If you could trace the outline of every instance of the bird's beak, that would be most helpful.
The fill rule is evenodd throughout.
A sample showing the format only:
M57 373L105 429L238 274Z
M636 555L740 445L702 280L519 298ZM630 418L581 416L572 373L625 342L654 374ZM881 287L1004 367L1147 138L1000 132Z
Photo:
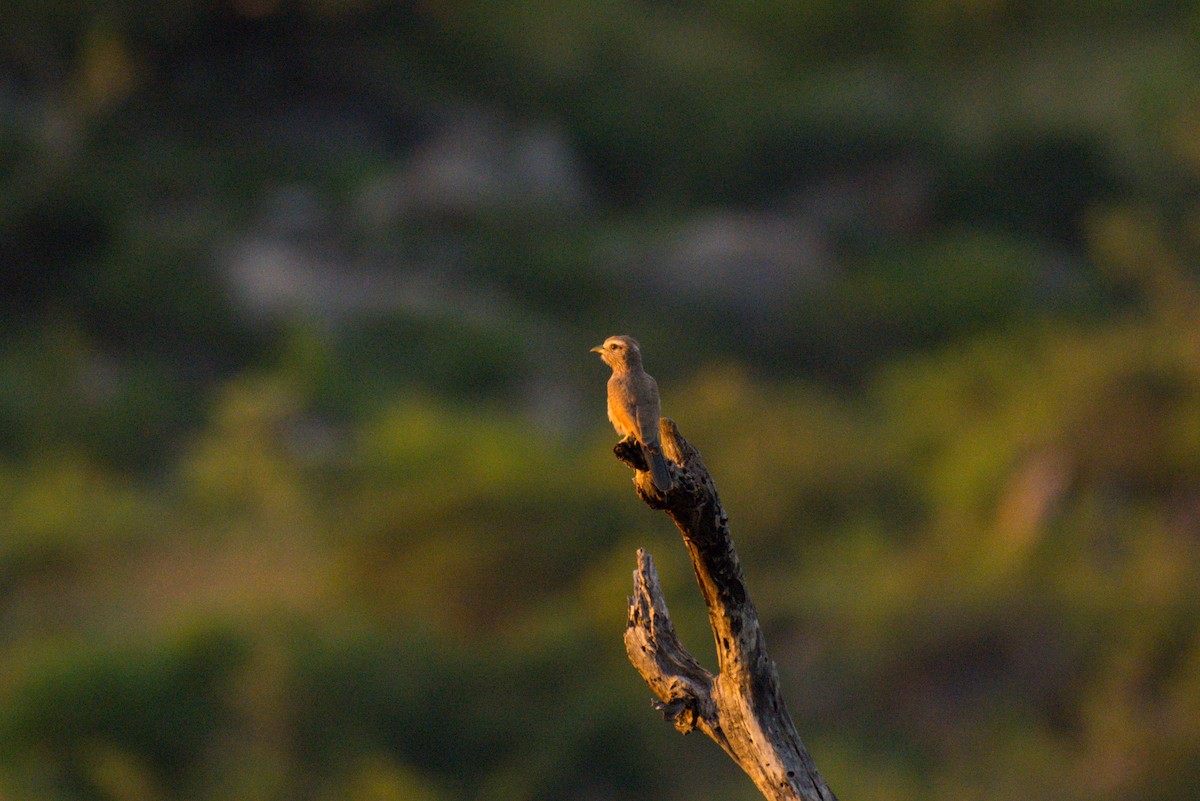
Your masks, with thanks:
M603 354L604 350L603 346L597 346L592 348L591 348L589 352L593 352Z

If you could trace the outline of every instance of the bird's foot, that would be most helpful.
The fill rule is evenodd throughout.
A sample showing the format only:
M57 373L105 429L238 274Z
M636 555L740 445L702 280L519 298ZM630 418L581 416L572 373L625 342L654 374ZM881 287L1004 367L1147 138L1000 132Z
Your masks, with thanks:
M621 440L614 446L613 451L618 459L635 470L646 471L649 467L644 449L634 436L628 435Z

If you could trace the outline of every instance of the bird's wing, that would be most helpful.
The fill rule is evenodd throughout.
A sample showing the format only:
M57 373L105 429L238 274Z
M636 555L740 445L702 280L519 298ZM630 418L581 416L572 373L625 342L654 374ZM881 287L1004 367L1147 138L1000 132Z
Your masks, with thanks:
M656 382L650 376L646 375L645 380L637 393L638 401L635 408L636 424L637 428L636 435L643 444L650 444L657 443L659 439L660 402Z

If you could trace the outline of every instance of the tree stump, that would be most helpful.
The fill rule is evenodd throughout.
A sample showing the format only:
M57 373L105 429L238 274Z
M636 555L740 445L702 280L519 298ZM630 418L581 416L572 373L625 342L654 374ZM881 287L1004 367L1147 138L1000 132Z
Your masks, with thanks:
M714 677L683 647L674 630L652 557L640 548L624 638L629 659L659 699L655 706L683 733L698 729L715 741L746 772L766 798L776 801L836 801L795 730L780 691L776 667L768 654L755 607L750 598L715 485L697 451L682 437L673 421L664 417L660 423L661 440L674 478L671 489L661 494L651 481L640 445L623 440L613 450L618 458L636 470L635 484L638 495L652 508L666 512L680 530L708 610L709 621L715 640L719 671Z

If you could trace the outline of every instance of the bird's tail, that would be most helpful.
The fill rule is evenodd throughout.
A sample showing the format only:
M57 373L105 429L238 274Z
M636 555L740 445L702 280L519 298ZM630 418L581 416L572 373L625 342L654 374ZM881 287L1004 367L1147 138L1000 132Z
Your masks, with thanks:
M666 459L660 447L647 447L646 450L649 456L650 470L653 483L660 492L665 492L671 489L673 483Z

